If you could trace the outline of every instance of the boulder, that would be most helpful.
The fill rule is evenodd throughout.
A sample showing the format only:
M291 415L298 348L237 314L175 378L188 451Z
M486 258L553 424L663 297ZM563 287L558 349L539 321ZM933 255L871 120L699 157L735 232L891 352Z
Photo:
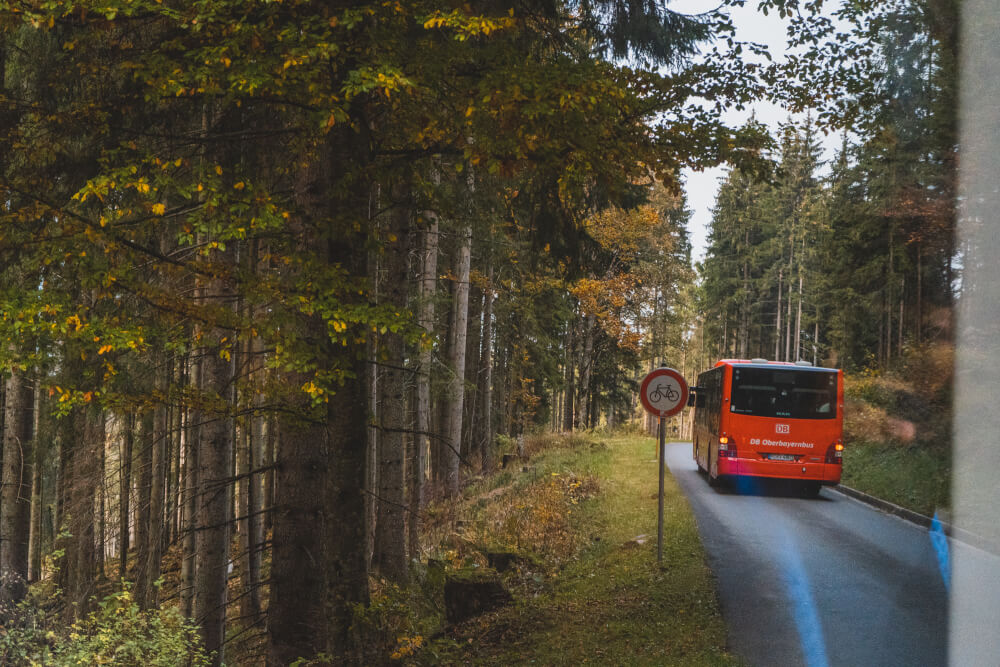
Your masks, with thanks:
M504 587L496 570L489 568L467 568L447 573L444 588L444 597L446 618L449 623L458 623L508 604L512 599L511 595Z

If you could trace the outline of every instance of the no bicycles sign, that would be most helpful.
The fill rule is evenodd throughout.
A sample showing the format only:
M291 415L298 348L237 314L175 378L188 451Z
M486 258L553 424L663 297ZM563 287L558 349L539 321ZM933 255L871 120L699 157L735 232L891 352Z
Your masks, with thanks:
M643 380L640 389L640 400L647 411L662 418L670 417L678 413L685 407L688 397L688 386L682 375L676 370L663 367L652 371Z

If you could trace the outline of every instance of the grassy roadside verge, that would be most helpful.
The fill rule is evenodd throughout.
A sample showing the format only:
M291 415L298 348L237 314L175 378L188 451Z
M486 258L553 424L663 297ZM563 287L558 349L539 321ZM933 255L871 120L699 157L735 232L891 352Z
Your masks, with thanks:
M546 450L530 461L530 480L514 492L523 507L546 488L591 488L592 494L568 505L562 526L568 547L563 556L547 560L550 566L540 578L536 573L533 586L514 586L515 603L505 608L466 623L450 631L447 646L441 642L435 649L435 664L510 665L514 664L727 665L740 664L724 651L725 631L716 600L715 591L690 508L674 480L668 475L666 484L664 566L656 564L656 500L657 482L654 440L643 437L613 437L602 441ZM491 515L490 503L503 503L505 494L498 494L485 504L477 502L476 523ZM483 534L497 539L498 530Z
M951 464L950 451L938 448L912 448L860 441L850 443L844 457L843 484L877 497L928 516L933 516L936 511L950 506L950 480Z
M889 372L872 369L845 375L845 443L843 484L925 515L950 508L952 400L953 348L945 343L908 347Z

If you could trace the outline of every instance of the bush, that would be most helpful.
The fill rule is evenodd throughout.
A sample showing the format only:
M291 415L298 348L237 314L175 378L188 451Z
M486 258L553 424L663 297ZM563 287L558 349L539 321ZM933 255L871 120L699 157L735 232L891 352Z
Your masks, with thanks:
M36 604L38 600L29 600L21 605L19 617L4 632L0 631L0 665L51 665L55 666L100 665L159 667L189 666L198 667L209 664L208 657L199 643L196 627L187 621L173 608L144 611L135 603L127 587L103 599L96 610L80 621L65 629Z

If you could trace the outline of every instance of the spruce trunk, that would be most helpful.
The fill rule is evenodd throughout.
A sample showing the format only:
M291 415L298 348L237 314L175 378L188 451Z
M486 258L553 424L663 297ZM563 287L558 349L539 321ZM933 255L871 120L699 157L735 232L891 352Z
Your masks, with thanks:
M212 665L224 664L224 652L231 515L231 480L234 438L231 418L220 406L230 405L234 373L232 356L227 345L220 341L232 335L217 325L208 332L207 339L216 343L207 348L201 362L202 392L219 406L205 416L199 435L198 450L199 475L197 491L196 542L197 566L195 576L196 599L195 604L195 618L200 625L203 643L212 656ZM232 296L226 280L217 276L208 281L205 291L206 302L216 308L223 308L231 302ZM228 255L233 251L227 250L222 255Z
M4 609L11 608L25 596L29 572L29 545L33 467L33 393L31 383L16 369L6 381L4 410L3 439L2 493L0 499L0 571L3 575L0 585L0 605Z
M416 455L410 501L411 517L409 541L412 553L416 553L419 545L419 531L417 518L420 510L426 503L426 485L429 457L431 449L431 398L430 381L433 350L430 339L434 333L434 298L437 282L438 233L439 227L438 218L435 212L424 212L430 223L423 235L420 287L420 299L418 324L428 338L420 344L416 382Z
M379 415L381 430L378 454L379 473L378 494L378 515L376 523L376 544L374 564L382 575L394 582L404 582L407 576L405 517L406 502L405 489L405 456L404 432L407 428L405 407L409 373L405 369L405 344L401 332L387 331L381 338L380 346L385 355ZM397 186L393 199L398 209L390 216L384 258L387 273L382 295L398 313L407 309L407 286L408 282L407 243L409 220L409 207L398 203L406 197L405 191Z
M494 454L492 418L493 386L493 308L494 302L493 285L493 270L492 265L489 270L487 286L484 292L484 302L480 362L479 388L477 394L479 398L479 415L475 422L475 436L481 456L481 465L484 472L490 472L494 465Z
M462 232L461 240L456 259L456 279L452 317L452 343L449 355L450 377L448 384L444 436L442 454L445 462L444 491L450 497L457 496L460 486L460 454L465 387L465 370L466 340L468 324L468 310L472 233L471 227L465 227Z

